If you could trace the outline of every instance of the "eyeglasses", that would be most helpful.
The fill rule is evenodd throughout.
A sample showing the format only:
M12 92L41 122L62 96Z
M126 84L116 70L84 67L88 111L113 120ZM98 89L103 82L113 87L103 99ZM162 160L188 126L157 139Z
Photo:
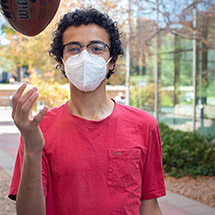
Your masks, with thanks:
M67 57L69 57L73 56L78 55L83 51L83 47L87 47L86 48L89 54L96 55L103 55L105 51L105 48L108 47L110 51L110 47L106 44L103 42L97 41L93 41L95 42L92 42L87 45L81 45L80 43L76 42L71 42L64 45L63 44L63 49Z

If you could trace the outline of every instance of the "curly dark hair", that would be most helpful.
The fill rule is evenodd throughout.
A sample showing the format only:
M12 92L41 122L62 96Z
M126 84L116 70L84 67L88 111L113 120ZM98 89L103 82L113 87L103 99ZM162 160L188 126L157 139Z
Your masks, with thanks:
M110 56L112 56L112 63L114 63L114 69L109 71L107 78L110 78L111 74L114 74L115 64L118 56L124 54L121 41L120 39L121 35L118 30L117 23L112 20L108 15L101 12L95 9L90 7L91 8L81 9L77 9L73 12L70 12L66 14L61 18L59 23L57 24L57 28L58 29L53 32L53 38L50 51L49 50L49 55L52 57L59 63L56 68L61 68L63 53L63 47L62 40L63 34L68 27L73 26L79 26L83 24L86 25L92 24L96 24L105 29L109 36L110 42ZM65 73L66 72L62 71L65 77L66 77Z

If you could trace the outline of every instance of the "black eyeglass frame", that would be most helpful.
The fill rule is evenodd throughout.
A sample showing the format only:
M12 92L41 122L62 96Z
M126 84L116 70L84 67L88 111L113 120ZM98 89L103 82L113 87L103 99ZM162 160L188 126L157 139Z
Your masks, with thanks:
M79 45L81 49L84 47L88 48L90 45L95 44L102 44L104 46L104 50L107 46L110 51L111 50L109 46L108 46L109 45L101 41L91 41L90 43L86 45L82 45L78 42L70 42L62 46L62 50L64 51L65 47L69 45Z

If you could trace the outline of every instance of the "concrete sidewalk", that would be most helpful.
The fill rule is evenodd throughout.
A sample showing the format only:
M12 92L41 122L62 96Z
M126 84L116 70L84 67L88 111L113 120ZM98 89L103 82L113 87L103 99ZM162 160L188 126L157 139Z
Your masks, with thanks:
M162 212L165 215L215 215L215 208L210 207L206 205L202 204L198 202L180 195L167 191L167 195L158 199Z
M13 169L14 164L18 147L19 143L19 137L20 139L19 131L14 124L12 119L11 116L11 108L0 107L0 166L1 166L11 175L12 175Z
M15 127L11 118L11 108L0 108L0 165L11 175L12 175L15 159L19 143L19 130ZM164 215L215 215L215 208L210 207L180 195L167 191L167 196L158 199L161 208Z

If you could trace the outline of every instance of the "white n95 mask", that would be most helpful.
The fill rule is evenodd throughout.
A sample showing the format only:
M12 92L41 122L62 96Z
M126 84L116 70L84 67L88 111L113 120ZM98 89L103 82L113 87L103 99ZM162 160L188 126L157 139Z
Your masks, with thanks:
M94 91L101 83L106 77L107 67L106 65L110 62L111 58L110 58L107 63L104 58L100 56L92 55L91 55L85 50L83 50L79 56L72 56L68 58L64 64L65 64L65 71L66 75L71 83L80 90L85 92Z

